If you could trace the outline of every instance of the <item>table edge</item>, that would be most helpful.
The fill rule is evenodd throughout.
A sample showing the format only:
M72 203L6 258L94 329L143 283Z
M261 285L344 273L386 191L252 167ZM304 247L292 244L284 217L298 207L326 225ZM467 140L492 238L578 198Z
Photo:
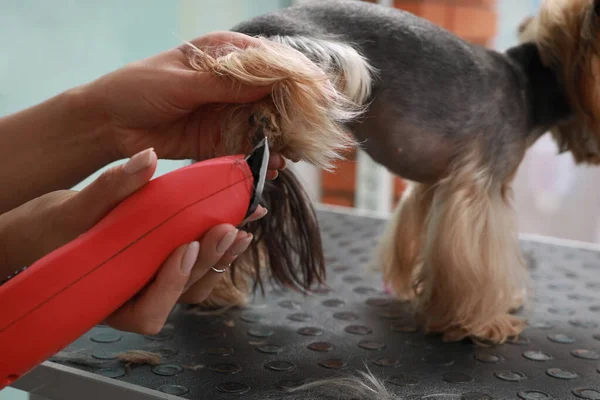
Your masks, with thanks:
M105 399L109 398L118 399L126 398L130 400L154 400L158 399L169 400L182 400L182 397L171 395L155 390L110 378L86 371L52 362L46 361L13 383L10 387L51 400L80 400L84 397L86 400Z

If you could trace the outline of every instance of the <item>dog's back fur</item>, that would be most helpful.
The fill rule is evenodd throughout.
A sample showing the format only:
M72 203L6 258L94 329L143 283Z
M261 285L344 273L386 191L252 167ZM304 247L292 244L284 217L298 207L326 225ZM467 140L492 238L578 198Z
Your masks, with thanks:
M310 57L311 48L317 40L327 43L339 43L352 47L363 56L375 71L371 76L370 108L365 118L350 128L369 154L393 172L409 180L431 182L438 180L447 170L452 157L465 142L483 134L485 143L494 143L493 148L484 149L485 156L503 159L497 166L509 169L498 173L508 174L521 157L516 139L532 142L558 118L563 118L568 110L560 100L564 95L553 80L552 73L541 65L535 46L524 46L503 54L469 43L427 20L405 11L355 0L334 0L293 6L251 19L236 26L231 30L254 36L263 36L286 41ZM311 58L318 64L331 60Z

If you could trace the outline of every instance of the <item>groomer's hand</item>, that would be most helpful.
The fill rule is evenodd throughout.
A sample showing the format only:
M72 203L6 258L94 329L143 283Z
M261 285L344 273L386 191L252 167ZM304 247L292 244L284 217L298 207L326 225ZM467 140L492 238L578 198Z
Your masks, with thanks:
M98 79L85 87L89 101L103 116L106 134L111 138L110 151L116 151L114 159L129 157L145 148L154 147L160 159L187 159L202 160L213 157L213 139L210 134L218 131L220 119L213 110L206 112L207 106L216 103L245 103L259 100L270 93L271 86L256 87L241 85L225 78L219 80L210 74L196 71L190 67L186 55L185 47L181 46L130 64ZM194 46L205 50L220 44L244 48L257 43L257 39L235 32L214 32L190 41ZM285 166L283 158L276 154L272 158L272 164L281 169ZM270 177L274 178L276 169L271 170Z
M72 240L92 227L112 209L147 183L156 171L157 157L153 150L149 149L135 155L126 163L107 170L93 182L80 191L65 190L52 192L32 200L0 216L0 280ZM249 246L252 236L226 223L215 227L197 242L187 244L175 250L164 263L154 280L141 292L108 318L105 322L117 329L145 334L155 334L161 329L175 304L190 297L197 303L207 298L222 275L211 270L211 266L220 269L225 268ZM260 207L251 219L261 218L267 211ZM192 286L194 290L193 296L185 292Z

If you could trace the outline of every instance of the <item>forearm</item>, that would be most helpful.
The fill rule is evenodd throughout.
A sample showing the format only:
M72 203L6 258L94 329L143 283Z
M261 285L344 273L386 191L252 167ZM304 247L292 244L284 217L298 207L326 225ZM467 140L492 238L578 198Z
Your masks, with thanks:
M102 117L86 99L82 88L77 88L63 93L37 105L0 119L0 189L3 193L0 197L0 214L43 194L56 190L70 188L91 174L114 160L106 133L103 129Z

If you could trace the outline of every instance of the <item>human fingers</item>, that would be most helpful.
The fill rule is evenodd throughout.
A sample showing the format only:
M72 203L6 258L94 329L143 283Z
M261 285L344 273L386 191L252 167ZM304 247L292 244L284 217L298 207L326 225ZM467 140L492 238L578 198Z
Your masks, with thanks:
M273 153L272 155L271 153L268 163L268 167L269 169L282 170L286 168L286 162L285 158L281 155L277 153Z
M275 153L276 154L271 154L268 164L267 179L273 180L277 178L279 174L279 170L284 170L287 166L285 158L279 154Z
M150 65L163 65L166 63L171 63L175 58L186 63L195 47L213 56L221 55L236 49L244 49L252 45L256 46L260 44L260 40L255 37L249 36L241 33L229 31L214 31L187 41L176 47L162 52L134 63L135 64L144 63Z
M70 199L69 209L77 211L70 216L76 219L80 229L86 230L95 224L116 206L146 184L152 177L155 172L157 164L157 156L152 148L136 154L125 163L111 168L105 171L95 180Z
M186 286L186 290L208 273L211 267L215 266L217 263L244 233L240 231L232 225L228 224L222 224L213 228L204 235L200 242L200 252L197 260L193 268Z
M278 170L268 170L266 176L268 180L274 180L278 177L279 173Z
M260 40L251 36L237 32L229 31L215 31L210 33L209 33L193 39L188 42L201 49L211 50L211 48L227 46L228 47L232 46L243 49L253 45L260 45Z
M239 82L224 76L216 76L210 73L191 71L186 71L186 76L185 83L188 90L188 95L197 107L208 104L219 103L228 103L232 104L237 103L247 103L257 101L271 93L272 85L255 86Z
M258 206L255 211L240 224L242 226L250 222L256 221L262 218L267 215L268 211L268 210L261 205L258 205Z
M210 269L190 286L186 290L179 300L180 303L189 304L199 304L206 300L210 295L215 287L223 277L223 275L240 254L247 250L253 240L253 235L245 232L240 231L237 236L236 240L220 259L213 265L214 269Z
M260 45L260 40L250 36L235 32L217 31L194 39L178 48L183 56L182 62L190 67L186 75L185 83L193 96L192 100L199 105L210 103L244 103L256 101L268 95L272 89L272 85L249 85L221 76L209 73L199 72L191 66L190 61L197 58L197 49L215 58L228 54L236 50Z
M27 265L76 238L90 229L123 200L147 183L154 173L156 166L156 155L150 149L133 156L127 164L114 167L104 172L81 191L66 190L49 193L33 200L4 215L2 219L3 230L8 231L10 246L11 263ZM22 220L31 222L23 225Z
M106 323L116 329L148 335L157 334L163 327L171 311L184 290L199 254L200 246L197 241L177 248L163 264L154 281L135 297L106 319Z

